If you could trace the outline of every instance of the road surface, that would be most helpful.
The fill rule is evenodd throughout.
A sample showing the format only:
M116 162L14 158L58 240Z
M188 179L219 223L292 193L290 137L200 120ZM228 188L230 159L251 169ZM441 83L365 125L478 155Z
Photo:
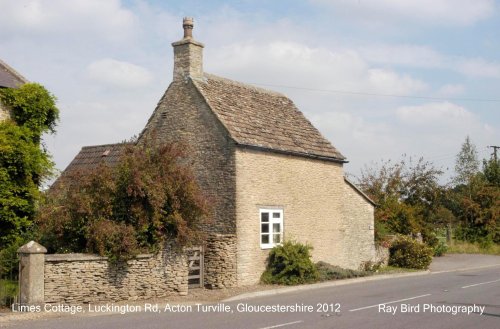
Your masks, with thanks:
M134 313L90 316L88 312L71 316L10 323L8 328L45 328L58 329L75 328L79 329L94 328L159 328L163 329L216 328L268 329L277 328L289 329L304 328L423 328L427 329L438 328L496 328L500 328L500 266L480 269L387 279L312 290L302 291L217 304L205 305L203 310L198 311L196 305L191 306L171 304L166 313L164 307L146 313L142 304L142 312Z

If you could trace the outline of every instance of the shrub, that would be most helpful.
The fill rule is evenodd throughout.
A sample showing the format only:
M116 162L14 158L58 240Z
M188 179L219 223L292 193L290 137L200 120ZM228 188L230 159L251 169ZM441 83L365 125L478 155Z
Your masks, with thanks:
M399 236L392 244L389 250L389 265L399 267L417 269L427 269L432 261L433 249L407 236Z
M107 256L110 261L114 262L135 256L140 252L135 235L135 231L133 227L124 223L119 223L109 220L102 220L89 227L89 232L92 237L88 242L89 249L94 250L101 255Z
M384 261L382 260L378 261L366 261L362 263L361 267L362 271L360 272L378 272L383 266L384 268Z
M446 253L448 249L448 248L447 244L441 241L439 241L437 245L433 247L434 255L434 256L439 257L440 257Z
M140 252L151 252L159 249L166 240L173 240L175 246L180 247L201 242L202 236L201 226L207 223L209 205L195 181L194 177L185 163L185 156L180 147L173 145L156 146L147 144L127 145L119 162L113 167L102 164L92 169L67 173L46 195L37 217L39 241L47 247L50 252L88 252L110 257L114 261L131 259Z
M316 267L318 271L319 275L319 281L337 280L344 279L359 277L367 276L373 274L373 272L364 270L361 271L349 269L345 269L335 265L332 265L328 263L320 261L320 262L316 263Z
M294 285L313 282L318 279L318 272L315 265L311 260L311 253L312 247L309 245L305 245L297 242L287 241L282 245L277 246L272 249L269 254L267 267L260 280L264 283L277 284Z

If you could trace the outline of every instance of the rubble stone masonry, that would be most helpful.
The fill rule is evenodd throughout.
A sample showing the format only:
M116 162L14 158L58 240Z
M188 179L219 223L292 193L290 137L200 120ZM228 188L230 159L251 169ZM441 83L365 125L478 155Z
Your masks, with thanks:
M135 259L129 261L125 264L112 264L104 257L82 254L54 254L45 256L45 303L80 303L144 299L174 295L186 295L188 291L188 269L186 256L168 248L166 248L154 255L140 255Z
M205 263L205 284L210 288L223 288L232 287L237 285L236 266L236 236L233 234L228 234L224 235L220 234L212 234L207 240L204 257Z
M323 261L346 268L359 268L363 261L372 261L375 255L373 232L373 206L368 202L351 186L345 182L341 163L273 153L243 148L238 148L236 152L237 234L237 268L238 284L243 285L254 284L258 282L264 269L269 250L260 248L260 229L259 208L278 208L283 209L284 238L310 244L314 247L312 252L314 261Z

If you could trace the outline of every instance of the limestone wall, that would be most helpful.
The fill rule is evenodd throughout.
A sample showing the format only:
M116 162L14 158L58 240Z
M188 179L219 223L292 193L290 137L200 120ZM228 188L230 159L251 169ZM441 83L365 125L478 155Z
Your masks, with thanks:
M128 261L127 265L114 265L108 262L106 258L93 255L77 254L54 254L45 256L44 289L46 303L79 303L143 299L173 295L186 295L188 291L188 269L186 256L169 249L165 249L155 255L139 255L136 259Z
M1 103L3 102L0 102L0 122L9 118L10 116L9 112L6 107L6 106Z
M205 284L211 288L223 288L232 287L237 285L236 266L236 236L231 234L224 235L220 234L214 234L207 239L204 258L205 268Z
M212 207L212 220L204 227L204 231L219 234L235 234L235 219L234 197L235 193L234 164L234 142L229 138L225 129L206 104L204 100L191 81L177 81L171 83L148 122L139 140L152 136L162 143L176 143L185 147L189 163L194 172L197 181Z
M360 264L366 261L375 261L374 228L374 206L366 200L364 196L353 186L345 180L343 184L342 207L343 219L341 228L342 242L344 251L341 256L341 262L345 268L359 269Z
M236 188L237 198L236 202L237 226L237 273L239 285L252 284L258 282L265 267L265 262L269 251L260 247L260 229L259 208L283 208L284 238L311 244L314 248L312 253L314 261L320 260L343 267L356 268L360 266L362 261L374 260L374 246L373 231L369 225L373 223L373 206L349 188L344 180L342 164L294 156L276 154L242 148L236 150Z

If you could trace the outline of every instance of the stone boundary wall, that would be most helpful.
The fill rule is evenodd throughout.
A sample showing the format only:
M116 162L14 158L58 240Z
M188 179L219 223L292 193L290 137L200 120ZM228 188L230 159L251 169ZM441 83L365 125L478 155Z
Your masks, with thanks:
M207 238L206 242L204 258L205 270L205 285L210 288L222 288L233 287L237 285L236 247L237 242L235 234L212 234Z
M45 255L44 286L44 302L49 303L84 303L104 301L111 301L145 299L173 295L186 295L188 291L188 269L186 255L166 248L154 255L150 254L140 255L124 264L113 264L108 262L107 258L94 255L82 254L59 254Z
M387 266L389 261L389 256L390 256L389 252L389 248L388 248L381 246L376 246L375 258L374 260L377 264L379 261L382 265Z

